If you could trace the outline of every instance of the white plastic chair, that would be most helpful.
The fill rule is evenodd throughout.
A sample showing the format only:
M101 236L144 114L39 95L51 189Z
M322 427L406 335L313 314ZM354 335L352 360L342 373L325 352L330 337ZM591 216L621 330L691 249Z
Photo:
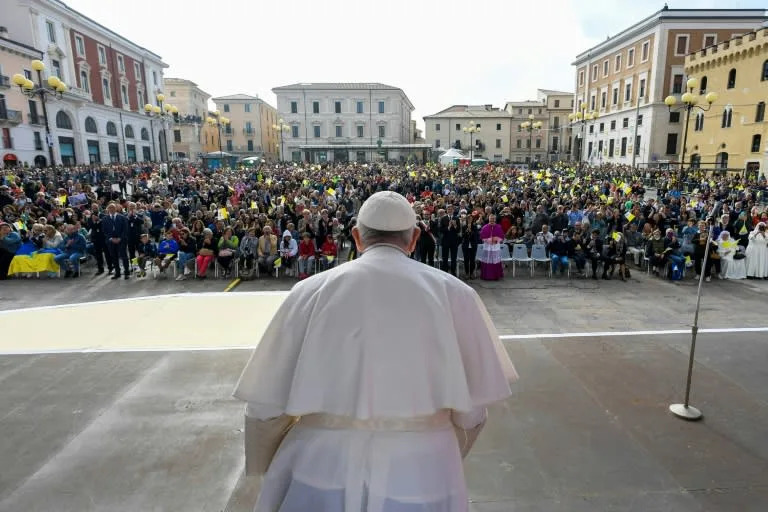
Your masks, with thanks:
M513 264L513 278L515 275L515 271L516 263L528 263L530 270L531 276L533 276L533 259L528 256L527 248L525 244L515 244L513 247L513 251L512 255L511 260ZM509 250L506 245L502 245L502 259L504 256L504 248L506 248L507 255Z
M535 244L532 246L531 255L532 263L534 271L533 273L535 274L535 263L544 263L547 270L547 274L550 278L552 275L552 268L550 259L546 253L546 249L545 245L541 244Z

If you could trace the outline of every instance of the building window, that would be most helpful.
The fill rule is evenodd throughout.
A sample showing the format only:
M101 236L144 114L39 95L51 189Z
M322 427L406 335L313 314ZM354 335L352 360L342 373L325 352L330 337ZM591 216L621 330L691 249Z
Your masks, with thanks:
M641 140L641 136L637 134L634 147L634 154L639 156L640 152Z
M313 128L313 136L316 138L320 138L321 136L321 127L318 125L314 125Z
M727 169L728 167L728 156L729 156L727 152L722 152L717 154L716 159L716 167L722 169Z
M601 122L599 125L599 131L600 133L604 132L605 128L605 123Z
M254 151L254 145L253 140L249 140L251 139L247 140L247 151L252 152Z
M363 102L361 101L357 101L356 104L356 113L358 114L362 114L364 113L363 106Z
M226 150L230 152L233 151L233 143L231 139L228 139L226 142Z
M153 81L153 85L155 86L159 85L158 84L157 72L153 70L152 73Z
M52 21L46 21L46 24L48 39L50 43L56 43L56 40L55 27Z
M440 141L441 140L437 139L435 141L435 147L438 148L440 147Z
M764 121L765 109L765 102L762 102L762 101L757 104L756 109L755 122L760 122Z
M297 125L292 125L291 128L291 134L293 138L298 138L299 136L299 126Z
M176 91L170 91L170 96L172 97L176 97Z
M497 123L496 126L496 131L501 131L501 123Z
M124 129L124 134L126 138L130 138L133 139L134 137L134 131L131 125L126 125Z
M296 101L291 101L290 104L290 111L293 115L294 114L298 113L298 105Z
M765 60L762 66L761 81L765 81L768 80L768 60Z
M174 142L179 143L182 141L181 138L181 130L176 129L175 131L174 129Z
M590 99L590 110L594 110L595 108L596 97L593 94Z
M251 104L249 103L245 103L244 106L244 112L249 113L251 112Z
M494 147L498 148L501 148L501 139L496 139L496 146Z
M124 74L125 70L124 59L122 55L118 55L117 58L118 68L120 72Z
M589 127L589 133L590 135L594 133L594 126L592 123Z
M703 48L707 48L711 46L714 46L717 42L717 38L716 34L706 34L708 35L704 35L703 44Z
M385 126L381 125L379 126L378 127L378 136L380 139L385 137Z
M342 137L342 131L343 127L340 125L336 125L335 128L335 136L338 137Z
M680 112L670 112L669 115L669 122L672 123L679 123L680 119Z
M700 89L699 93L703 95L706 92L707 88L707 76L703 76L700 81Z
M607 77L609 73L609 60L607 59L605 59L603 63L603 77Z
M359 138L363 138L364 136L364 127L363 125L359 125L356 127L357 133L357 137Z
M111 99L110 90L109 80L107 78L103 78L102 81L103 94L105 99L109 100Z
M535 143L535 147L538 149L542 148L541 147L541 139L539 138L537 138Z
M378 104L378 113L383 114L385 113L385 102L383 101L379 101Z
M601 94L601 109L605 110L604 109L606 108L607 98L607 93L606 91L602 91Z
M583 70L579 72L579 86L583 86L584 84L584 72Z
M83 91L87 93L90 93L89 81L87 72L85 70L81 70L80 73L80 86Z
M683 83L683 75L681 74L674 74L673 79L672 94L680 94L682 93Z
M335 101L334 104L334 112L338 114L342 113L341 102L342 101Z
M621 54L615 56L614 72L616 72L620 71L621 67Z
M43 148L42 138L40 132L33 132L34 138L34 144L35 150L42 150Z
M521 139L517 139L516 142L516 147L517 149L521 149L522 147Z
M78 55L82 57L86 57L85 50L84 41L82 37L78 35L75 35L76 46Z
M559 151L559 137L555 136L552 139L552 151Z
M140 91L137 91L137 101L136 106L137 104L137 109L140 110L142 109L144 104L142 91L138 90Z
M97 133L97 126L95 120L91 117L90 116L85 118L85 131L88 133Z
M127 86L125 85L121 85L122 102L123 106L129 106L129 102L128 95Z
M730 70L728 74L727 89L731 89L735 87L736 79L736 69L734 68Z
M629 82L625 84L625 90L624 101L626 102L630 102L631 100L631 94L632 86L631 82Z
M755 153L760 152L761 140L761 135L759 134L754 134L752 138L751 151L751 152Z
M611 120L610 124L610 128L612 131L616 129L616 120Z
M552 120L553 124L552 125L552 129L556 130L560 128L560 118L559 116L555 116ZM498 125L499 127L501 126L499 125Z
M138 62L134 62L134 70L136 82L141 80L141 70L140 65Z
M629 119L628 117L624 117L622 121L622 127L624 128L628 128L629 124Z
M701 111L696 115L694 131L701 131L703 130L704 120L704 115Z
M610 139L609 142L609 150L608 155L609 157L613 157L614 155L615 144L615 140L614 139Z
M461 128L460 123L456 123L455 128L455 129L457 132L461 130Z
M105 67L107 65L106 52L105 48L100 45L96 48L98 48L98 52L99 62L100 65Z
M436 123L435 126L435 131L440 131L441 127L440 123Z
M224 104L223 107L224 112L226 113L230 112L230 105L228 104Z
M531 148L531 141L532 140L528 139L526 141L526 148L529 149Z
M597 80L598 77L599 67L597 64L594 64L592 70L592 80L593 82Z
M688 35L677 35L676 40L675 55L680 56L685 56L688 52L688 42L689 38Z
M641 53L641 62L645 62L648 60L649 56L649 49L650 41L646 41L642 44Z
M113 121L108 121L106 127L106 129L107 135L112 136L117 136L117 133L116 126Z
M246 121L245 124L245 133L248 135L250 135L254 133L254 132L251 121Z
M627 56L627 67L631 67L634 65L634 61L635 49L631 47L628 51Z
M727 128L731 127L732 117L732 108L728 107L726 107L723 112L722 117L721 124L721 128Z
M645 98L645 89L646 81L645 79L641 79L639 83L639 87L638 98Z
M621 140L620 149L620 156L622 157L626 156L627 152L627 137L623 137Z
M61 73L61 66L59 61L54 59L51 60L52 74L55 76L61 78L62 74Z
M667 135L666 154L669 155L677 155L677 145L678 133L671 133Z
M148 141L150 140L149 131L145 128L147 127L142 127L140 134L141 138L141 140Z
M313 114L319 114L320 112L320 110L319 101L314 101L312 102Z
M618 104L619 95L619 91L618 87L614 87L616 88L613 88L612 101L612 105L615 106Z

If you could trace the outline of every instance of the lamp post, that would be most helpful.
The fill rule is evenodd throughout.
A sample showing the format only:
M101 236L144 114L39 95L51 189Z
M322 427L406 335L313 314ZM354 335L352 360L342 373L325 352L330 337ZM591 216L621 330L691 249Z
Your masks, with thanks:
M213 115L205 120L211 126L217 128L219 148L219 156L222 161L222 168L223 164L222 137L221 131L223 125L225 127L230 124L230 120L226 117L222 116L220 110L215 110L217 111L210 113Z
M153 143L153 149L155 153L155 157L157 157L157 152L154 146L155 142L153 120L154 118L158 118L161 122L165 139L165 159L161 154L160 161L168 161L168 138L165 132L166 123L169 123L177 117L178 109L176 106L168 104L163 104L165 97L163 93L158 93L156 97L158 104L154 106L148 103L144 105L144 109L147 116L150 117L150 124Z
M473 159L473 151L474 147L473 144L473 140L474 134L478 133L481 131L479 126L476 126L475 122L471 120L468 126L462 129L464 133L468 133L470 136L470 164Z
M284 122L283 118L280 118L277 124L273 124L272 128L280 133L280 143L281 147L280 156L280 161L283 162L284 160L284 143L283 134L290 130L290 126Z
M41 101L43 113L45 120L46 137L49 153L49 166L54 166L55 162L53 148L53 143L47 111L46 103L48 95L58 99L62 98L64 92L68 90L67 85L54 75L49 76L46 82L43 82L42 76L42 72L45 68L45 64L39 60L32 60L30 65L37 75L37 83L19 73L13 75L12 82L19 87L22 93L31 98L39 96Z
M531 113L528 117L528 121L521 123L520 127L525 131L529 132L529 169L533 163L532 152L533 146L532 142L532 138L534 130L538 132L542 126L542 121L534 121L535 116Z
M581 124L581 130L582 132L578 150L580 155L579 160L581 163L583 154L583 160L586 161L588 156L586 154L584 148L586 140L586 125L594 122L598 119L599 115L597 111L587 111L587 102L581 102L579 106L579 110L568 115L569 120L571 121L572 125L576 125Z
M692 77L687 80L686 85L687 91L681 95L682 106L674 108L677 102L677 98L671 95L666 97L664 101L668 108L669 112L677 111L677 112L685 110L686 114L682 152L679 171L681 180L685 161L687 140L689 125L689 120L692 110L697 109L705 112L711 109L713 103L717 101L718 97L717 92L710 92L704 97L707 103L706 107L698 105L699 97L693 91L698 87L699 83L696 78Z

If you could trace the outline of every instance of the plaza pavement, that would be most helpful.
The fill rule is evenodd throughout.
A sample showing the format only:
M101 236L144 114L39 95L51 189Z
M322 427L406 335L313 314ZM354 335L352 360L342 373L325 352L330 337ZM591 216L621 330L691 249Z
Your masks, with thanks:
M767 281L706 282L699 326L732 331L700 333L691 403L703 410L704 420L692 424L673 417L666 407L682 400L690 335L677 333L690 325L695 301L695 282L664 282L635 270L629 283L555 278L510 278L498 283L475 282L521 375L511 398L492 410L488 426L465 463L473 511L765 511L768 502L768 330L732 330L766 327ZM157 304L154 299L121 304L132 315L106 327L97 317L85 325L54 314L59 308L0 314L1 344L13 332L12 348L30 353L0 357L0 511L246 511L252 508L259 482L243 477L242 406L229 396L250 351L241 349L216 350L236 339L255 344L268 307L254 292L287 290L292 281L268 279L240 283L230 294L242 294L243 300L215 295L193 297L168 321L181 339L192 337L205 323L220 327L221 337L212 336L205 350L186 350L182 342L166 351L119 351L127 333L151 341L154 331L169 335L157 322L164 312L132 310L133 304ZM79 280L15 280L0 284L0 309L5 310L170 294L224 291L229 282L116 281L85 276ZM66 330L87 341L70 353L42 353ZM185 298L167 297L163 307ZM205 301L205 313L192 304ZM94 316L100 306L85 306ZM634 336L636 331L663 331Z

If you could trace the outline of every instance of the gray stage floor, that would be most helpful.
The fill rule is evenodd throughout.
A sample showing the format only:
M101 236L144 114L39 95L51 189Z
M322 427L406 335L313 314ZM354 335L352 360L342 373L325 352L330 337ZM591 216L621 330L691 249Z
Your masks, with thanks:
M768 332L700 334L692 402L706 414L702 422L688 423L670 416L667 405L682 399L689 335L621 335L618 331L682 329L691 321L695 289L693 282L668 283L637 274L630 283L536 278L476 284L502 334L616 332L613 336L517 338L504 341L521 375L511 399L493 410L487 427L465 465L474 512L533 511L765 511L768 502ZM169 352L165 353L108 353L2 356L0 364L0 511L247 511L252 505L258 485L242 477L242 408L229 394L248 356L248 351ZM14 281L0 285L1 309L186 291L221 291L228 283L112 282L87 278L80 282ZM701 327L765 327L767 282L710 282L702 307ZM286 281L242 283L236 290L280 289L291 285ZM29 325L31 336L51 335L76 326ZM87 336L109 335L84 331Z

